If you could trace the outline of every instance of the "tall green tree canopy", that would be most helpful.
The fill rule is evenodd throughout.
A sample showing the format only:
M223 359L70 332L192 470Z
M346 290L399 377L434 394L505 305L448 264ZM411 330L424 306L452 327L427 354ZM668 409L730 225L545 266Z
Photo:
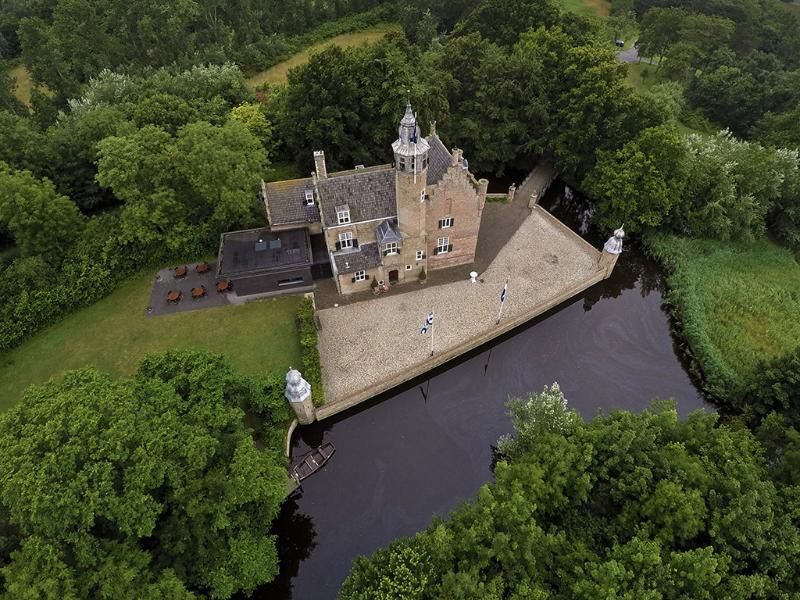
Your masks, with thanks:
M268 531L286 491L286 476L279 449L257 450L243 420L242 406L261 403L262 386L231 371L219 356L188 352L172 352L145 358L134 377L114 380L91 369L69 373L62 382L29 388L22 402L0 418L0 521L4 537L0 537L0 589L14 598L191 598L195 592L214 598L227 598L240 590L247 592L272 579L278 570L275 541Z
M138 245L165 244L174 250L185 249L198 234L215 236L231 226L251 224L257 213L256 196L260 180L268 164L264 147L242 122L233 120L220 127L201 121L182 127L174 137L159 127L148 125L128 135L108 137L98 144L98 181L125 203L122 214L120 240Z
M41 255L54 263L63 257L71 245L80 234L83 224L82 218L75 204L67 198L58 194L50 181L36 179L29 171L16 171L0 161L0 224L9 232L24 256Z
M620 598L641 599L789 597L799 589L800 577L794 565L800 557L800 534L795 523L799 503L794 473L785 459L797 461L796 441L786 444L786 432L777 423L764 437L793 451L792 455L767 464L762 444L746 429L717 424L717 416L696 413L681 422L673 407L661 403L641 414L619 412L584 423L567 405L557 385L527 400L510 404L517 436L499 443L504 457L494 468L495 482L482 486L475 500L454 511L447 520L437 519L425 532L398 541L368 558L358 558L339 595L343 600L374 598L554 598L575 599Z

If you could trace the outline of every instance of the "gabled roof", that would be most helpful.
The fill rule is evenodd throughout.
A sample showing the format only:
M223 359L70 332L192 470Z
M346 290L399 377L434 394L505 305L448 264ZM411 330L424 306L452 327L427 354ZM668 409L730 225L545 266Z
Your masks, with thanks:
M318 180L321 199L324 224L329 227L338 225L335 206L349 205L351 223L387 218L397 216L395 180L395 172L390 164L376 167L329 174L327 178Z
M427 185L433 185L439 182L451 164L452 160L452 155L437 136L433 135L426 138L430 146L429 157L429 162L427 174Z
M373 268L381 264L381 259L378 244L372 242L365 244L361 244L359 248L351 251L334 253L333 256L337 270L340 274L353 273L360 270L365 270Z
M389 243L402 243L402 237L398 231L396 219L387 219L380 224L376 229L376 237L378 245L383 245Z
M311 178L299 179L275 182L266 184L266 201L268 202L271 225L302 224L320 221L320 216L318 202L311 206L304 205L306 189L313 189L313 182Z

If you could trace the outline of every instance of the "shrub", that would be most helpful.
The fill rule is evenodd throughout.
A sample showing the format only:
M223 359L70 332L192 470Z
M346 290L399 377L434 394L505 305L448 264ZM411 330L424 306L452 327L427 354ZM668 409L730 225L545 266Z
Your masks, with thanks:
M317 348L317 330L315 320L315 310L311 298L304 298L297 311L298 328L303 357L303 376L310 384L312 388L312 399L315 407L321 406L325 401L319 352Z

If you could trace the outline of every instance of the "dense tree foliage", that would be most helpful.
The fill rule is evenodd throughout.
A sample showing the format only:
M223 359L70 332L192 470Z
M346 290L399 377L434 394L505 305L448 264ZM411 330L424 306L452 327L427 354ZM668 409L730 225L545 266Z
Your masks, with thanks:
M58 195L51 182L38 180L26 171L14 171L0 161L0 226L8 231L23 256L31 256L40 255L49 262L56 263L69 249L80 234L83 223L77 207L68 198Z
M286 491L286 477L279 443L259 452L244 424L242 408L258 405L267 417L264 384L235 374L218 356L189 352L171 352L146 358L133 377L116 380L90 369L69 373L62 382L29 388L22 402L0 418L0 523L4 524L0 546L0 589L15 598L191 598L196 591L212 598L228 598L239 590L248 591L273 578L277 571L275 541L268 531Z
M104 69L132 70L176 64L183 66L205 62L223 62L230 59L250 65L277 58L287 45L286 36L305 32L323 22L364 11L378 5L377 0L310 0L270 1L258 4L244 0L222 3L199 0L181 0L174 2L104 2L97 0L44 0L33 2L11 0L3 3L0 25L0 56L13 57L20 55L38 82L45 84L64 99L76 95L80 85Z
M794 148L800 146L800 138L791 118L800 103L800 23L788 15L778 0L701 2L694 0L636 0L634 4L640 19L640 34L637 44L642 55L659 59L658 70L684 86L691 101L716 123L742 136L753 136L768 142Z
M257 224L258 210L255 196L272 147L271 126L247 88L241 71L231 64L175 72L163 69L139 78L105 71L87 85L82 96L73 100L44 131L33 121L9 112L0 113L0 161L8 162L0 179L8 192L0 204L0 243L16 244L17 249L4 255L0 278L0 348L7 349L70 310L101 298L126 276L146 264L197 257L216 248L220 231ZM106 206L122 203L122 209L113 213L97 213ZM81 219L75 204L92 218Z
M781 597L797 593L800 583L794 564L800 557L800 538L797 527L797 433L774 421L764 433L777 460L766 462L762 445L747 429L717 425L717 416L697 413L680 422L673 408L660 404L640 415L619 412L584 423L575 412L568 411L557 385L527 400L510 405L517 436L500 442L504 458L494 467L495 482L482 487L474 501L461 507L446 520L437 519L423 534L401 540L367 558L357 558L339 598L638 598L716 598Z

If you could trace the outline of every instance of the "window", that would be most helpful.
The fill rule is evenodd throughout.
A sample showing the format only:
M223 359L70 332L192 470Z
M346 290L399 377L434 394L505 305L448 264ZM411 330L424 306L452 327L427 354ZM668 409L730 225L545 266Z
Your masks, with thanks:
M352 279L353 282L362 282L366 280L366 271L364 270L360 270L355 272L354 276Z
M397 243L391 242L392 243L387 243L384 248L384 256L394 255L398 254L398 248Z
M304 205L309 206L313 206L314 204L314 193L313 189L309 189L311 188L305 190L305 196Z
M280 287L287 286L296 285L303 282L303 277L294 277L289 279L279 280L277 285Z
M420 202L422 202L428 200L429 200L429 194L428 194L423 190L421 193L420 198Z
M454 225L453 224L454 221L452 217L446 217L444 218L439 220L439 228L442 229L446 228L450 228Z
M353 236L352 232L346 232L338 234L339 244L339 249L353 248Z
M398 165L400 170L405 170L405 158L403 157L399 157L398 161Z
M449 244L449 237L442 237L438 238L436 247L435 254L442 254L450 252L452 249L452 245Z
M405 268L406 271L410 271L412 269L412 265L406 265Z
M425 258L424 251L418 250L416 252L416 260L419 261L424 259Z
M337 211L337 220L339 225L346 224L351 222L349 209L343 209Z

